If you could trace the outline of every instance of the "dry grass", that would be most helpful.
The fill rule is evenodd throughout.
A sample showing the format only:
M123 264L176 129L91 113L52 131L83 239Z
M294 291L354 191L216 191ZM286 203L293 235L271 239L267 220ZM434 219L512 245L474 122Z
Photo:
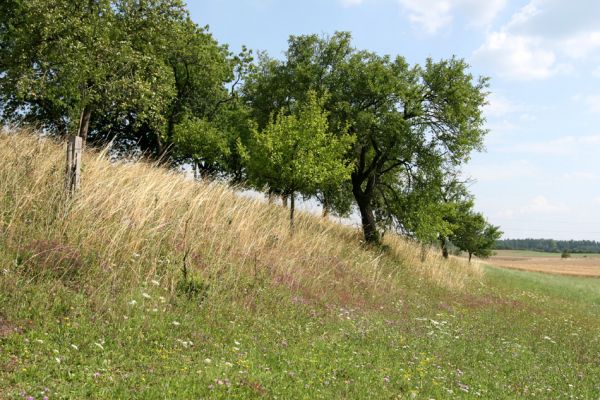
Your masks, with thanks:
M596 256L581 256L566 258L562 259L559 255L543 256L542 252L539 256L527 256L515 251L514 255L509 251L499 252L499 255L490 258L489 263L498 266L528 271L541 272L564 275L598 277L600 277L600 257Z
M432 283L457 290L464 288L466 281L481 276L481 269L459 260L446 262L433 251L427 251L425 262L421 262L421 248L399 237L387 237L384 249L362 247L360 231L301 212L294 236L289 234L286 209L259 200L240 197L231 187L218 183L200 183L187 180L180 174L147 162L111 163L104 152L89 151L85 154L81 191L71 200L63 194L64 144L23 132L0 135L0 231L5 247L25 262L41 258L86 266L77 281L91 294L104 293L106 302L111 292L157 279L174 289L185 265L197 279L210 283L212 292L238 294L261 285L282 285L292 290L300 299L357 304L376 303L401 293L400 281L407 276L426 279ZM61 249L68 249L70 255L60 256Z

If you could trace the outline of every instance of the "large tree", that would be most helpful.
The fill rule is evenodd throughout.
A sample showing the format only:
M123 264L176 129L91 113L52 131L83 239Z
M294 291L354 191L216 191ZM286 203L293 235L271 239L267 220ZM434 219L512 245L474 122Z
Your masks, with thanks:
M192 23L183 0L91 0L76 2L64 0L8 0L0 6L0 97L3 121L35 123L51 133L62 134L76 131L79 136L93 140L116 140L123 145L138 145L147 153L162 154L171 143L175 126L188 112L199 118L212 118L218 106L228 94L224 84L232 79L233 64L225 47L219 46L206 30Z
M472 151L481 148L484 135L482 107L485 103L487 80L483 78L475 79L468 71L468 65L462 60L453 58L436 62L428 58L424 66L411 66L401 57L381 56L369 51L359 51L352 47L350 33L337 33L331 37L321 37L314 35L290 37L288 50L284 60L275 60L265 55L261 57L254 73L248 79L244 89L245 96L260 126L267 124L274 110L292 108L295 103L304 99L308 90L330 94L325 106L330 116L330 126L337 135L348 133L356 136L355 147L345 155L354 168L348 183L361 216L364 235L367 242L378 242L380 238L377 215L384 215L393 225L402 225L401 216L390 203L398 202L407 194L416 178L435 184L435 177L447 166L457 166L466 161Z

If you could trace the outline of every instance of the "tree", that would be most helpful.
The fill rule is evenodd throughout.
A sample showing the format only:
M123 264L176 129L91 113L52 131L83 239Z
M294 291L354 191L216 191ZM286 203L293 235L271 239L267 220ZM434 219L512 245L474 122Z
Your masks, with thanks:
M391 205L402 201L401 197L411 192L411 185L417 176L426 177L436 176L446 165L456 166L466 161L473 150L481 149L484 135L482 107L485 103L487 78L474 79L467 71L469 67L464 61L454 58L437 62L428 59L424 67L416 66L412 67L401 57L393 58L353 49L349 33L337 33L328 39L314 35L290 37L285 60L279 61L262 55L254 73L248 79L244 89L245 96L259 125L264 126L275 109L287 110L303 98L308 89L321 93L328 92L329 96L324 105L329 114L329 124L334 138L348 133L357 137L352 151L346 154L347 162L354 166L348 185L360 212L365 240L369 242L378 242L380 237L378 216L384 216L389 224L400 227L402 215L395 213L399 208Z
M0 98L3 121L32 123L40 126L50 133L62 135L76 130L78 135L96 141L115 140L124 150L137 145L147 154L163 155L171 144L175 125L183 120L186 114L203 119L211 119L228 94L224 83L233 79L233 67L235 63L225 47L220 45L202 28L192 23L183 0L90 0L79 2L63 0L9 0L0 7Z
M501 237L502 233L497 226L493 226L486 221L482 214L470 211L462 216L459 223L451 237L452 243L456 245L459 249L468 253L470 263L472 255L483 258L491 256L496 241Z
M348 179L351 169L344 161L343 157L353 142L353 136L332 137L328 132L327 113L322 110L323 101L318 99L316 93L309 91L306 102L298 104L291 115L285 115L282 111L263 129L253 128L250 142L247 148L240 143L250 179L257 188L265 187L290 198L290 227L294 228L295 198L298 193L307 196L315 195L322 188L338 184Z

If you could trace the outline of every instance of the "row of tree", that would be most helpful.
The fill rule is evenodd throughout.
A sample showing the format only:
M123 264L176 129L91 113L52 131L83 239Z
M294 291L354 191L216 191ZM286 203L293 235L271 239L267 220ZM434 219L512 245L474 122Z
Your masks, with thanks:
M500 250L525 250L556 253L561 253L566 251L570 253L600 253L600 242L589 240L567 240L539 239L533 239L505 239L496 241L495 247Z
M365 241L376 244L386 230L394 230L428 243L439 242L446 256L448 240L471 254L484 256L501 232L473 210L473 200L460 178L460 169L474 151L481 150L485 133L482 109L486 102L488 79L472 77L465 61L455 58L410 66L403 57L393 58L353 47L350 33L339 32L329 37L315 35L291 36L284 59L275 59L262 52L256 57L247 49L236 55L191 20L182 0L4 0L0 5L0 106L3 123L30 123L56 136L76 132L90 144L114 143L115 150L123 155L135 150L172 164L192 164L203 177L222 178L290 199L290 220L293 227L296 196L318 198L325 211L347 216L354 208L360 213Z

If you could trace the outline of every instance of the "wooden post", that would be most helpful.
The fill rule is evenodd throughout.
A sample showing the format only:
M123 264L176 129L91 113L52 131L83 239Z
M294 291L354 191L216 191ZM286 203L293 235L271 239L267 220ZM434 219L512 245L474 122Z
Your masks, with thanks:
M83 139L79 136L74 136L69 139L67 147L66 183L66 189L71 195L79 189L81 180L81 167L83 148Z

